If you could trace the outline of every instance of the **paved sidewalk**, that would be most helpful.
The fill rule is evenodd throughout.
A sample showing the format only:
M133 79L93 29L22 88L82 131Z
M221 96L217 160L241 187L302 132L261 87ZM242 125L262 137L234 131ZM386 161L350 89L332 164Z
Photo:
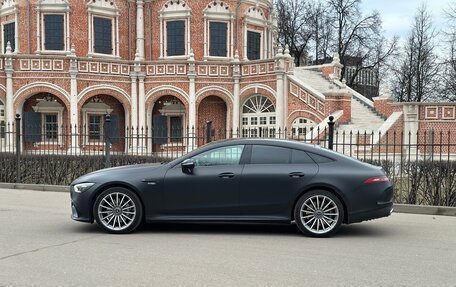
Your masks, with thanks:
M177 224L148 225L135 234L117 236L102 233L95 225L73 222L70 218L70 201L68 193L44 192L0 189L0 286L456 286L456 217L403 214L396 213L387 218L343 227L337 236L326 239L307 238L300 235L295 226L265 225Z

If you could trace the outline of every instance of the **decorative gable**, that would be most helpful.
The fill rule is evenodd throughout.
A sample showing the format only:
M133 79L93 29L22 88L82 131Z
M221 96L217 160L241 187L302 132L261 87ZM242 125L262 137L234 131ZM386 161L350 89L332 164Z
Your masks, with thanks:
M118 15L118 8L114 0L89 0L87 3L88 11L92 13L100 14L113 15Z
M2 0L0 3L0 16L4 16L15 13L17 4L16 5L16 0Z
M260 25L260 26L264 25L267 21L264 14L263 10L257 5L258 6L253 6L247 9L247 10L244 16L244 19L248 22L255 25Z
M69 0L40 0L37 5L37 10L40 11L50 12L54 11L57 12L65 12L70 10L70 5L68 1Z
M190 16L191 9L190 9L185 1L179 0L173 0L166 2L160 11L161 16L171 17L175 17Z
M211 1L206 7L204 11L205 16L206 15L211 14L229 14L231 13L229 5L222 1L217 0L215 1Z

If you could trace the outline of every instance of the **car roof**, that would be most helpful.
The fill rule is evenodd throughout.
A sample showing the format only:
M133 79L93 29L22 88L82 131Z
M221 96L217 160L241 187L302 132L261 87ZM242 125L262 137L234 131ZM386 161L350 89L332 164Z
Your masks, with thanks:
M243 138L239 139L227 139L208 143L194 150L183 156L170 162L169 164L173 165L184 160L202 152L219 147L231 145L265 145L278 146L282 147L302 150L320 155L326 157L328 157L334 160L347 161L359 164L359 161L353 158L344 155L332 150L327 149L315 144L304 143L298 141L282 139L262 138Z
M240 139L229 139L212 142L206 145L207 146L213 148L217 146L236 145L236 144L243 145L271 145L285 147L289 148L304 149L308 150L311 149L321 149L319 145L305 143L296 141L283 139L263 138L244 138Z

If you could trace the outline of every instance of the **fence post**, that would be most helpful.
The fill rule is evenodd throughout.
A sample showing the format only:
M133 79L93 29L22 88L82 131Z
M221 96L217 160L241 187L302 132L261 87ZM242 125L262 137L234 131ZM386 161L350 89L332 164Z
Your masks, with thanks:
M206 143L210 143L212 140L212 121L207 121L206 124Z
M20 132L20 126L21 116L18 114L16 114L15 120L15 124L16 140L15 138L16 144L16 183L19 183L20 181L20 159L21 151Z
M329 116L329 120L328 125L329 128L328 133L328 148L331 150L333 150L334 136L334 127L335 125L334 118L333 116Z
M105 145L105 168L109 168L111 166L110 159L110 152L111 142L109 137L108 132L110 129L110 125L111 121L110 116L109 114L106 114L105 117L104 131Z
M434 156L434 129L432 128L430 129L429 138L430 147L429 154L429 159L431 159L432 160ZM441 147L440 148L441 150Z

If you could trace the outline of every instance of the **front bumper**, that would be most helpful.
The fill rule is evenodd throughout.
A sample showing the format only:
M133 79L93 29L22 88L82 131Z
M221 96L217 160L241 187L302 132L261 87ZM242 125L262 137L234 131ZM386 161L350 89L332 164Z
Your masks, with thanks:
M93 218L89 215L84 215L79 212L77 207L76 206L72 200L71 205L72 212L71 217L71 218L76 221L87 222L93 223Z
M90 189L84 192L80 193L74 192L72 186L70 190L71 198L71 208L72 212L71 217L73 220L85 222L92 222L94 221L92 208L93 204L93 190L96 189L96 186L91 187Z

